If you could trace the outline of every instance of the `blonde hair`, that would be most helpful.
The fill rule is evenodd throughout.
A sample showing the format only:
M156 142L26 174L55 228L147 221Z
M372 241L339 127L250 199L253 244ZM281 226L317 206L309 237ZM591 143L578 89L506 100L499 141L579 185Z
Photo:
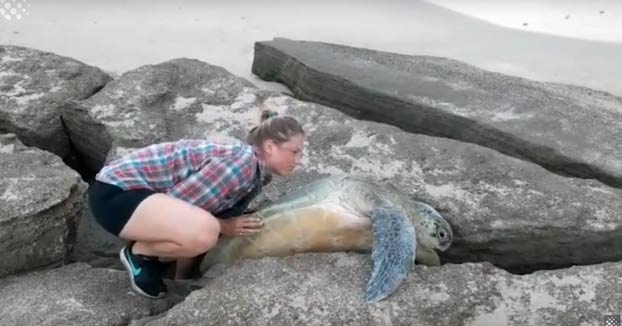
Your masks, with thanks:
M267 110L261 112L260 123L249 131L247 138L247 143L256 146L260 146L267 140L271 140L278 144L289 141L294 135L304 135L304 130L298 121L294 118L290 116L278 116L278 112Z

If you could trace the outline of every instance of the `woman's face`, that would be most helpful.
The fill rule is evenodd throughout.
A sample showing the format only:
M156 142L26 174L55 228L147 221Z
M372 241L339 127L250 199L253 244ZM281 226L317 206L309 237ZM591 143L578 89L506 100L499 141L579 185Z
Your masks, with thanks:
M267 169L272 173L281 176L285 176L290 175L301 161L304 147L304 135L298 134L291 137L288 141L278 144L270 140L265 141L263 145L264 158Z

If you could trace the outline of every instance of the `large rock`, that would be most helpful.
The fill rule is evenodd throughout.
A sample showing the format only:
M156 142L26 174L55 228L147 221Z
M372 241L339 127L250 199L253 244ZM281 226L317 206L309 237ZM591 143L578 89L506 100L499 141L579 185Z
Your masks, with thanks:
M216 131L213 127L205 130L206 123L219 119L226 125L227 118L214 115L214 111L222 112L229 109L244 89L255 89L251 83L233 76L224 69L191 59L177 59L157 65L148 65L126 73L109 83L98 93L84 101L75 101L64 108L65 122L74 144L82 159L91 170L99 170L111 149L140 147L148 144L187 137L200 137ZM249 98L238 98L239 110L244 111L255 101L254 94L248 94Z
M353 254L307 254L281 259L271 258L243 261L226 270L224 274L214 279L204 288L191 294L184 302L176 306L157 319L135 324L149 326L180 325L254 325L284 326L289 325L431 325L481 326L500 325L524 326L555 325L599 325L606 314L619 314L622 309L622 283L617 281L622 275L622 264L611 263L586 267L578 267L560 271L537 272L531 275L515 276L486 263L480 264L447 265L440 267L417 266L412 274L404 281L393 295L377 304L364 304L364 290L371 266L368 256Z
M74 248L70 253L67 261L74 262L84 262L94 267L124 269L119 259L119 251L127 242L110 233L97 223L93 215L93 213L88 202L86 202L80 216L80 222L78 226Z
M74 243L78 221L84 203L87 186L76 172L67 167L60 158L46 151L24 146L14 134L0 134L0 208L0 276L54 264L62 261Z
M32 326L47 325L79 326L83 325L102 326L125 326L132 320L161 313L182 300L183 296L171 295L165 300L151 300L136 295L129 287L127 272L107 269L96 269L82 263L78 263L51 270L35 272L18 277L13 277L0 280L0 323L4 326Z
M29 146L33 146L53 152L63 158L67 158L71 152L70 140L64 130L59 108L63 101L75 99L84 99L103 87L110 77L99 69L66 57L59 56L51 53L15 46L0 46L0 132L17 134L21 141Z
M68 125L73 139L83 140L81 148L96 166L101 166L104 161L153 142L189 138L217 137L242 138L258 120L260 110L267 109L294 116L302 122L308 134L303 169L287 180L276 180L258 200L274 198L322 175L335 174L363 174L393 182L397 187L434 206L449 220L455 231L455 244L444 255L445 260L454 262L473 261L487 261L518 271L618 260L622 258L622 201L622 190L608 187L596 181L561 177L535 164L520 160L477 145L447 139L407 133L395 127L373 122L358 121L336 110L315 104L303 102L281 94L259 91L247 82L219 68L193 60L179 59L158 65L146 66L125 74L109 84L95 96L67 107Z
M558 173L586 178L596 178L607 184L622 188L622 98L603 92L575 86L537 82L482 70L458 61L435 57L403 55L323 43L276 39L256 44L252 71L264 80L284 82L299 98L331 106L358 118L393 124L407 131L455 139L482 145L516 157L527 159Z

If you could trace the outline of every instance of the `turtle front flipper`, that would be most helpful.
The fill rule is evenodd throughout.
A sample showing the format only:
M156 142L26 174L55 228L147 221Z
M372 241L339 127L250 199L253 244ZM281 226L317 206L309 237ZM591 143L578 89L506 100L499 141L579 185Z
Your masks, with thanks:
M417 246L416 251L416 263L423 265L430 266L440 266L441 264L439 255L433 250L422 246Z
M373 270L367 285L366 294L366 303L372 303L377 302L387 297L394 292L410 271L414 263L416 246L416 241L414 228L409 220L406 216L403 210L392 206L375 207L372 212L373 240L372 258L373 262Z

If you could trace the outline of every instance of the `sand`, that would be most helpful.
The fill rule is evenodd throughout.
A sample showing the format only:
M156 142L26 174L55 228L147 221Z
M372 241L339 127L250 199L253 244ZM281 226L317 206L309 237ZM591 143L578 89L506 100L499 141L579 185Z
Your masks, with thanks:
M177 57L194 58L223 67L263 88L285 91L285 86L261 81L251 73L254 42L278 37L329 42L407 54L435 55L461 60L485 69L537 80L559 82L585 86L622 95L622 27L622 5L612 1L592 1L588 4L557 0L531 1L524 2L503 0L492 3L485 1L434 0L427 2L414 0L362 1L259 1L159 0L108 1L78 0L0 0L0 8L8 3L14 8L21 3L22 19L0 17L0 44L21 45L65 55L99 67L115 76L146 64L155 64Z

